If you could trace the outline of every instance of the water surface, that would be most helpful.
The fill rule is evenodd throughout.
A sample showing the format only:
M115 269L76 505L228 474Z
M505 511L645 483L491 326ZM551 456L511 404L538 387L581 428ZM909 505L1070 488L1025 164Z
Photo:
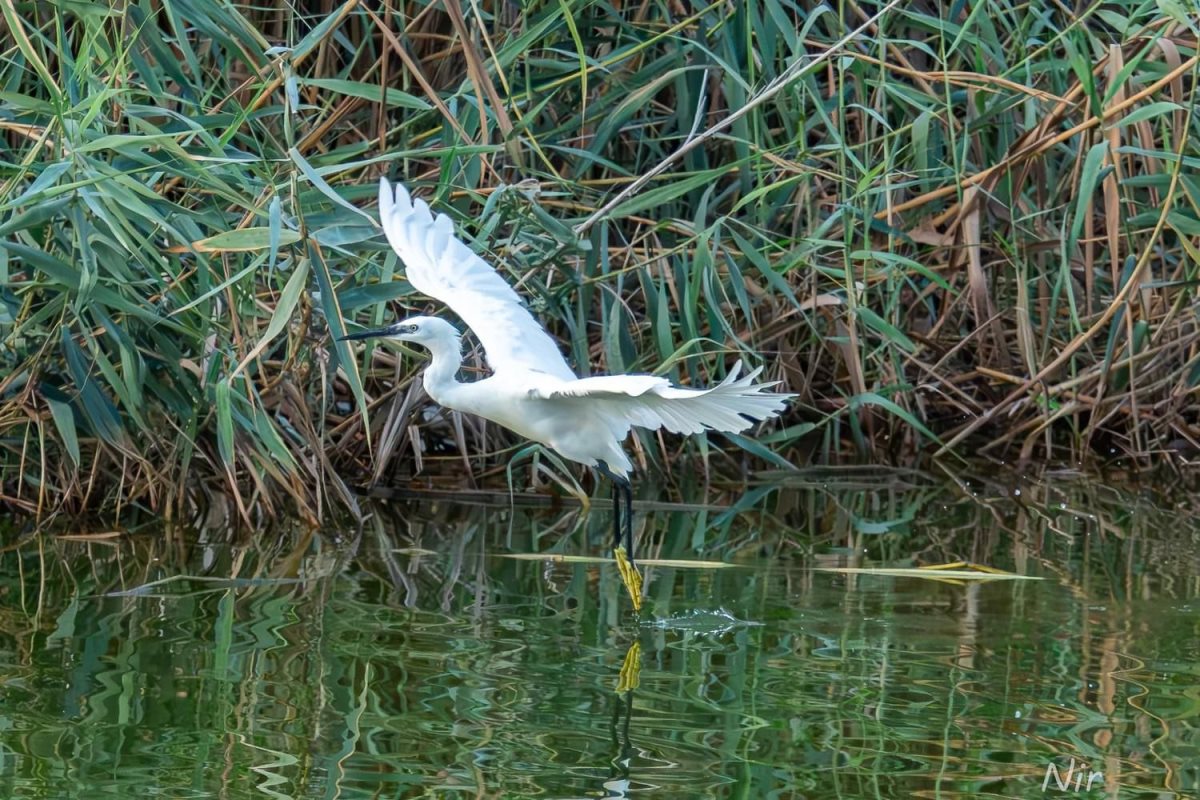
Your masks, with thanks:
M365 528L265 531L244 542L178 531L86 539L47 537L12 540L0 559L0 797L343 798L462 797L1192 797L1200 795L1200 530L1192 504L1141 491L1109 489L1068 476L1036 481L845 472L808 476L751 496L742 514L706 509L645 511L642 538L654 557L727 560L728 569L674 567L649 569L648 605L638 622L610 565L509 558L510 554L603 554L611 521L602 513L448 501L382 504ZM824 572L823 567L908 566L961 560L982 563L1042 580L966 582Z

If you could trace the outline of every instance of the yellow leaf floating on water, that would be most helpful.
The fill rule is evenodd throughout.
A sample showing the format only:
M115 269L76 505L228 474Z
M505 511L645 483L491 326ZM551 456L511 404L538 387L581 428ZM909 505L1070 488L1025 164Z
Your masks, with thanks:
M817 567L814 571L847 574L875 575L893 577L913 577L936 580L973 580L977 581L998 580L1043 580L1041 576L1022 575L980 565L959 562L951 564L909 568L869 567L860 568L846 567Z
M547 553L516 553L514 554L499 554L500 557L519 560L546 561L556 563L602 564L607 563L613 563L615 559L606 557L570 555ZM671 559L649 559L639 558L637 563L641 565L662 567L702 569L720 569L731 568L737 565L724 562L714 561Z
M518 560L539 561L546 561L556 563L575 563L588 564L592 563L599 564L613 561L613 559L601 557L581 556L547 553L515 553L511 554L499 554L499 557Z

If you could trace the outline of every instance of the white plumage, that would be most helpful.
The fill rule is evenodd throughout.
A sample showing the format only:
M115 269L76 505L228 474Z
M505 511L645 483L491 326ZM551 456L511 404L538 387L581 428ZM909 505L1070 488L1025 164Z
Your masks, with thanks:
M420 292L448 305L475 334L484 348L490 368L496 373L533 368L568 381L576 377L545 330L530 315L515 292L493 268L455 237L451 220L444 214L433 216L427 204L421 199L413 200L404 186L397 183L395 192L384 178L379 186L379 214L387 239L402 261L408 282Z
M677 387L664 378L643 374L601 376L581 379L568 366L551 337L524 306L512 287L486 262L455 237L450 219L444 214L433 215L425 201L412 198L404 186L381 180L379 194L380 219L388 240L403 262L407 279L419 291L446 304L469 326L483 346L492 377L469 383L457 382L461 353L459 332L448 323L433 317L412 318L384 329L356 334L351 338L383 337L420 343L431 351L432 361L423 378L431 398L447 407L482 416L549 447L569 459L594 467L604 465L618 477L626 477L632 466L621 445L633 426L692 435L707 430L739 432L780 412L791 395L764 392L775 383L753 384L758 369L739 379L741 363L737 363L723 382L706 390Z
M380 180L379 200L380 219L388 240L404 264L407 280L419 291L446 304L470 327L482 345L492 376L466 384L456 378L462 362L460 331L437 317L412 317L383 329L353 334L348 339L380 337L417 343L430 350L431 362L422 379L429 395L440 405L486 418L550 448L569 459L601 470L628 492L628 475L632 465L621 444L633 426L692 435L706 430L737 432L781 412L790 394L764 392L776 383L754 384L759 368L740 378L740 360L721 383L706 389L681 388L660 377L644 374L612 375L580 379L568 366L551 337L524 306L511 286L486 262L455 237L450 219L443 214L433 215L425 201L412 199L405 187Z

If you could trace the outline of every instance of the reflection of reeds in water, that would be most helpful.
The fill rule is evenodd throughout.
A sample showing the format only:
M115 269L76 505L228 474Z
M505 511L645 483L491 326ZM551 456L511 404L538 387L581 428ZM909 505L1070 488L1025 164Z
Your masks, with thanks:
M609 530L605 513L438 502L380 504L362 531L278 532L242 546L169 533L88 541L32 540L0 553L0 651L6 654L0 698L11 727L1 735L7 758L0 793L37 787L44 794L152 784L166 794L223 789L231 797L269 789L285 796L403 796L443 792L579 795L622 786L672 795L797 793L811 796L1036 795L1049 762L1073 758L1103 772L1108 791L1195 793L1197 654L1193 607L1200 599L1195 570L1200 526L1193 501L1163 508L1152 494L1105 488L1066 475L1040 479L971 474L950 483L927 475L814 471L767 498L764 511L734 517L712 508L644 512L642 537L662 559L719 559L737 564L720 570L674 566L649 568L647 625L634 625L611 565L496 558L501 553L595 554L604 551ZM817 565L912 566L956 559L978 562L1047 580L960 586L892 576L822 574Z

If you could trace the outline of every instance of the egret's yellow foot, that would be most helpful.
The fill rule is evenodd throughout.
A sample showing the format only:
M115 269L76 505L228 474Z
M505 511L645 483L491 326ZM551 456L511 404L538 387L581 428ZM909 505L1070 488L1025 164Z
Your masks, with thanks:
M617 694L623 694L638 688L640 681L641 653L640 642L634 641L627 652L619 674L616 690Z
M630 596L635 612L640 612L642 604L643 578L641 574L629 559L624 546L617 546L614 550L614 554L621 579Z

